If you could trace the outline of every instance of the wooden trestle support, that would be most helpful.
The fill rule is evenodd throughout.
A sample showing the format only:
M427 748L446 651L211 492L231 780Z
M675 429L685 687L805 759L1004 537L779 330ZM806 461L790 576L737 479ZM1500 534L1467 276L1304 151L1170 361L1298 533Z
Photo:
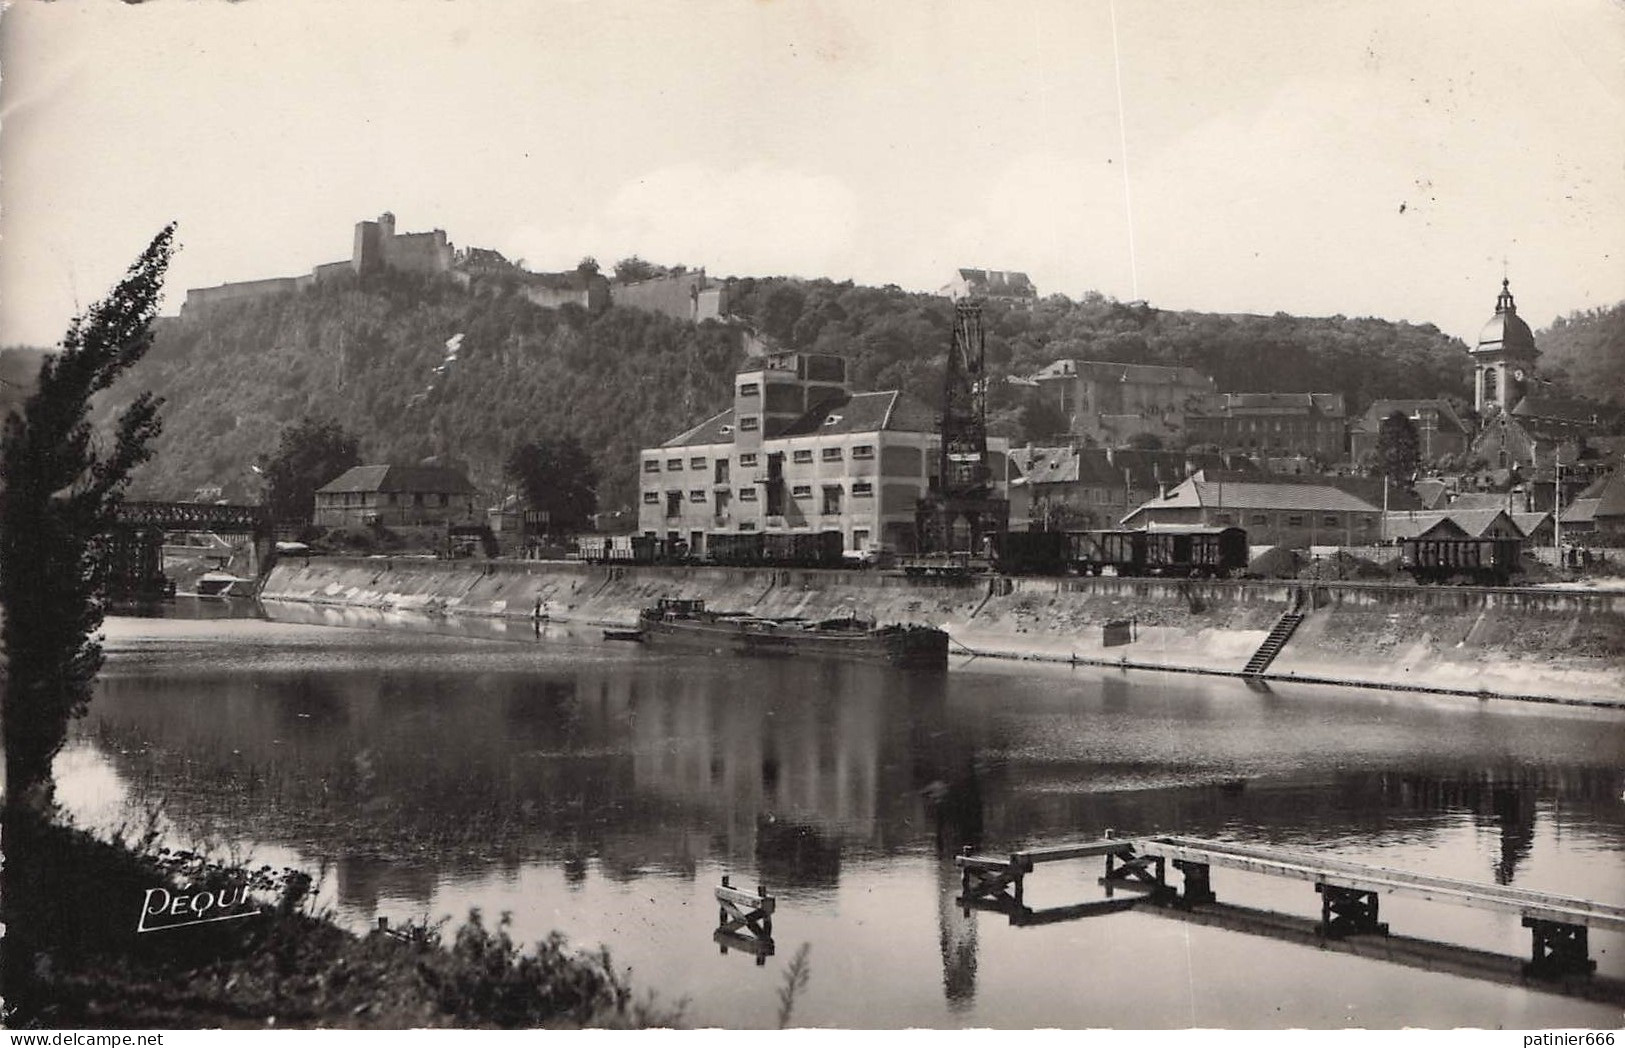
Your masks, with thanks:
M758 886L756 895L733 888L729 876L723 876L721 885L714 890L719 905L718 927L712 936L724 955L731 949L753 954L758 966L765 965L765 959L775 953L772 916L776 907L776 899L766 894L764 887Z
M1006 857L974 854L969 846L954 860L961 873L963 907L1008 912L1016 924L1038 924L1110 912L1121 907L1109 905L1114 890L1143 892L1154 903L1188 909L1218 901L1211 884L1211 865L1222 865L1256 873L1313 882L1321 902L1319 934L1330 941L1361 935L1389 936L1389 926L1378 918L1381 893L1419 894L1429 899L1522 914L1522 925L1532 932L1531 959L1521 967L1527 977L1556 978L1593 973L1597 963L1588 957L1588 926L1625 931L1625 908L1504 886L1488 885L1350 862L1325 856L1288 853L1269 848L1177 836L1107 839L1013 852ZM1104 855L1106 871L1099 883L1105 887L1108 904L1092 903L1034 911L1024 906L1024 879L1039 863ZM1183 882L1178 891L1166 881L1167 862L1180 872Z

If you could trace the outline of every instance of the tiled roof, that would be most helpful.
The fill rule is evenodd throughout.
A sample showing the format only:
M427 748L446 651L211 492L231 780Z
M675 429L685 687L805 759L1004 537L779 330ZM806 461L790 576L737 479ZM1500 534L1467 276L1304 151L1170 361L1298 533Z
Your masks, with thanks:
M1032 380L1039 381L1083 376L1098 381L1121 381L1142 384L1159 383L1212 384L1193 368L1181 366L1168 366L1068 359L1058 359L1032 376Z
M1158 483L1177 484L1193 473L1203 470L1225 470L1224 456L1218 454L1132 449L1115 449L1056 447L1024 450L1025 462L1019 459L1028 484L1075 483L1105 487L1122 488L1125 483L1125 470L1129 486L1142 489L1155 487ZM1236 462L1250 464L1246 459L1237 457ZM1241 471L1258 475L1256 470L1245 469Z
M1166 508L1224 507L1237 509L1380 512L1377 507L1328 483L1304 482L1286 482L1279 478L1262 479L1256 474L1203 471L1169 491L1167 497L1148 500L1140 509Z
M1441 431L1447 429L1467 433L1467 428L1448 401L1440 399L1381 399L1373 402L1364 414L1352 424L1352 428L1361 433L1378 433L1382 421L1397 410L1408 417L1419 415L1425 408L1434 411Z
M1446 508L1453 512L1462 512L1472 510L1506 510L1509 496L1505 493L1465 493L1459 494L1449 502Z
M1436 537L1449 536L1465 537L1469 534L1463 526L1452 519L1448 514L1440 512L1408 512L1386 514L1383 533L1388 539L1412 538L1432 532Z
M665 442L661 447L676 447L715 444L732 441L733 409L729 408L715 415L694 427Z
M389 492L409 492L459 494L473 493L475 488L460 471L445 467L429 466L377 465L355 466L319 489L319 493Z
M1562 397L1534 394L1524 397L1512 411L1515 416L1565 420L1590 424L1598 413L1597 408L1585 402Z
M1416 494L1423 508L1431 510L1443 505L1448 491L1448 485L1443 481L1432 479L1424 479L1416 482L1413 487Z
M1561 520L1563 524L1586 523L1595 522L1599 505L1601 499L1580 497L1561 512Z
M785 437L870 432L881 430L936 433L939 427L935 413L919 399L897 390L852 394L825 404L795 420L779 436Z
M1340 393L1232 393L1211 393L1203 397L1196 413L1211 416L1224 416L1262 414L1298 414L1312 412L1341 417L1345 412L1344 398Z
M1531 536L1541 527L1552 520L1552 514L1545 512L1514 512L1510 514L1513 521L1526 536Z

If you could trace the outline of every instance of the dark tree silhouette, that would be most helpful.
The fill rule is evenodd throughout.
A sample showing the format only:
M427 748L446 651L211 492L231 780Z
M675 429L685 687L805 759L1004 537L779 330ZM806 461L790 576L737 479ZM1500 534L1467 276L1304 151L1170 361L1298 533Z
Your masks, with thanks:
M174 224L159 233L108 296L74 319L57 353L43 360L34 393L6 421L0 459L0 602L4 610L3 638L7 659L3 723L7 769L6 806L44 811L52 799L51 761L64 741L68 721L84 713L103 655L98 636L104 613L96 594L95 537L111 525L130 471L150 456L148 444L160 432L159 398L141 393L117 416L108 448L97 445L89 419L92 397L108 388L148 350L166 269L174 251Z
M546 439L517 446L510 454L505 465L506 473L519 487L530 508L548 513L547 531L554 533L585 527L597 507L597 474L589 456L573 435L555 439Z
M1379 465L1383 473L1391 480L1409 484L1417 472L1420 461L1420 443L1415 425L1405 412L1396 410L1382 420L1379 426L1376 449Z
M1128 448L1157 451L1163 450L1164 442L1158 434L1152 432L1144 431L1132 435L1125 444Z
M307 417L281 431L275 455L260 460L258 468L266 484L265 502L275 520L309 522L313 516L315 491L360 462L359 441L335 420Z

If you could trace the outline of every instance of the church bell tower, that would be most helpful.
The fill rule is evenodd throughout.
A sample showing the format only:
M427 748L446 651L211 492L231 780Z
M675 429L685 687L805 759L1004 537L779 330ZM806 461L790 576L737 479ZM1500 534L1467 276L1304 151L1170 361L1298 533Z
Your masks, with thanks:
M1508 280L1503 278L1503 286L1496 302L1495 313L1485 326L1475 347L1470 351L1474 362L1474 404L1481 421L1487 421L1494 415L1511 412L1523 398L1533 382L1535 359L1538 354L1530 327L1518 316Z

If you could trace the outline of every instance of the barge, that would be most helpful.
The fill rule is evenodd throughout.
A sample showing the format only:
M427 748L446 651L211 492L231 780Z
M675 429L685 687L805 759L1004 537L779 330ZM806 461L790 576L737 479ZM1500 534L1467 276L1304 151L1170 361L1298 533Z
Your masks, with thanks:
M640 612L639 626L644 642L652 645L714 653L832 658L915 668L940 669L947 667L948 634L938 628L915 625L880 625L854 616L816 621L759 618L745 613L711 611L698 599L662 598L655 607Z

